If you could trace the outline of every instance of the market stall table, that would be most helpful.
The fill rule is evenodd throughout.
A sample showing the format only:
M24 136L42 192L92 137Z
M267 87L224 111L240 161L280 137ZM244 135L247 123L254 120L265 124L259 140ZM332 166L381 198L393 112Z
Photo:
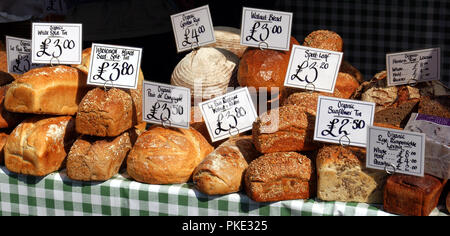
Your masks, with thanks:
M381 205L372 205L361 203L325 202L318 200L295 200L266 203L259 203L251 200L242 192L220 196L208 196L194 189L192 184L162 185L154 185L144 184L131 180L126 173L116 175L110 180L103 182L84 182L74 181L68 178L65 170L42 177L20 175L10 172L4 166L0 168L0 212L1 216L14 215L37 215L41 216L66 215L117 215L126 216L142 215L213 216L295 216L302 215L306 216L333 215L360 216L386 216L393 215L383 211ZM445 215L436 208L431 215Z

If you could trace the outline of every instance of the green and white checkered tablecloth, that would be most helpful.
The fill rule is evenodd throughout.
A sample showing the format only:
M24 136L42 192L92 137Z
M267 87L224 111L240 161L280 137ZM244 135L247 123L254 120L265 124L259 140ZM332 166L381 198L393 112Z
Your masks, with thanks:
M268 203L258 203L251 200L243 193L237 193L221 196L207 196L194 189L192 184L166 185L152 185L139 183L132 180L126 174L120 174L105 182L82 182L70 180L67 176L65 170L58 173L54 173L42 178L20 175L10 172L4 167L0 167L0 215L7 215L123 215L166 215L189 216L257 216L322 215L383 215L391 215L381 210L381 206L375 206L359 203L325 202L314 200L297 200ZM435 209L433 215L444 214Z

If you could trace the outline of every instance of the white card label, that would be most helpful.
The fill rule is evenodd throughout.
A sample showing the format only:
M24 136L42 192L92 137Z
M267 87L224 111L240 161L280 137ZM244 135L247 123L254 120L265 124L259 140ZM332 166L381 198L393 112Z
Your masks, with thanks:
M124 88L127 89L136 89L137 87L139 73L139 69L141 64L142 48L136 48L132 47L98 44L92 44L91 57L87 84L100 86Z
M407 84L413 84L421 82L436 80L440 80L440 48L428 49L388 54L386 55L387 71L387 82L388 86L393 86Z
M332 51L313 48L296 45L294 45L291 53L290 60L285 80L285 86L305 89L308 90L320 91L324 92L333 93L342 59L343 53Z
M82 24L49 23L32 23L32 63L49 64L81 64L82 58Z
M193 49L202 46L216 42L213 25L210 13L209 7L210 6L206 5L201 7L180 13L171 16L172 25L175 37L176 44L178 52L181 52Z
M189 127L191 111L190 112L191 104L190 89L186 88L151 82L144 81L143 86L143 120L148 123L159 124L164 126L182 128L188 129Z
M290 42L292 23L293 13L287 12L275 11L243 7L243 11L241 29L241 44L246 46L255 47L266 48L278 50L290 51Z
M366 154L366 167L375 169L384 170L393 173L393 172L424 177L425 140L426 135L422 133L417 133L377 127L369 126L367 135L368 143Z
M367 127L373 124L375 107L375 103L358 101L357 100L341 99L331 97L319 96L316 116L314 136L314 140L353 146L366 147L367 139Z
M7 62L8 68L8 73L23 74L30 70L34 68L40 67L43 65L35 64L31 63L31 55L32 53L31 40L7 36L6 37Z
M200 108L209 132L211 139L213 142L225 139L229 137L252 129L253 123L257 117L256 111L248 89L245 87L207 101L198 104Z

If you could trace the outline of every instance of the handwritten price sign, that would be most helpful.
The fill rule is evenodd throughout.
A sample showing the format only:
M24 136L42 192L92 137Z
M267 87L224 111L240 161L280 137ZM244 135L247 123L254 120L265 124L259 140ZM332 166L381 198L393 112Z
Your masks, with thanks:
M191 104L190 89L186 88L152 82L148 82L144 81L143 88L143 120L149 123L158 124L166 126L182 128L188 129L189 127L191 111L190 113Z
M291 53L290 60L285 80L285 86L325 92L333 93L342 59L343 53L332 51L294 45Z
M171 17L172 25L175 37L177 49L178 52L186 51L195 48L209 44L213 43L216 41L214 33L214 30L208 5L194 9L173 15Z
M82 56L82 24L45 23L32 23L32 63L43 64L81 64Z
M292 22L293 13L286 12L274 11L244 7L243 9L241 33L241 44L246 46L266 48L277 50L289 51Z
M8 67L8 73L23 74L28 71L34 68L40 67L41 65L31 63L31 40L20 38L6 36L7 61Z
M101 86L117 87L129 89L136 89L141 61L142 53L142 49L138 48L119 46L99 44L92 44L92 48L90 64L87 84Z
M409 132L369 126L367 136L368 142L366 156L366 164L367 168L383 170L393 173L399 173L424 177L425 147L425 139L426 135L422 133Z
M315 126L314 140L335 143L344 145L348 145L364 147L366 146L366 137L367 127L373 124L375 107L374 103L345 99L340 99L331 97L319 96Z
M253 122L257 119L257 114L253 103L247 88L245 87L226 94L224 95L199 104L201 111L206 123L211 139L213 142L225 139L229 137L246 131L252 129Z

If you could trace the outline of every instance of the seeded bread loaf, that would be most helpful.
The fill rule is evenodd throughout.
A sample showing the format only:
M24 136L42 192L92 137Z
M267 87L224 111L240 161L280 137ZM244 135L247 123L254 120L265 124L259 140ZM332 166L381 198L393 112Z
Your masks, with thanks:
M341 37L335 32L327 30L318 30L311 32L304 40L304 41L303 45L309 47L327 50L342 52L343 50L343 41Z
M315 196L315 175L311 160L305 156L295 152L279 152L275 153L266 154L252 161L245 172L245 187L247 195L253 200L259 202L265 202L298 199L307 199Z
M193 180L197 189L206 194L211 195L226 194L236 192L242 189L243 177L244 173L247 168L249 163L260 155L254 147L251 136L244 136L240 137L232 137L223 143L206 157L195 169L193 175Z

